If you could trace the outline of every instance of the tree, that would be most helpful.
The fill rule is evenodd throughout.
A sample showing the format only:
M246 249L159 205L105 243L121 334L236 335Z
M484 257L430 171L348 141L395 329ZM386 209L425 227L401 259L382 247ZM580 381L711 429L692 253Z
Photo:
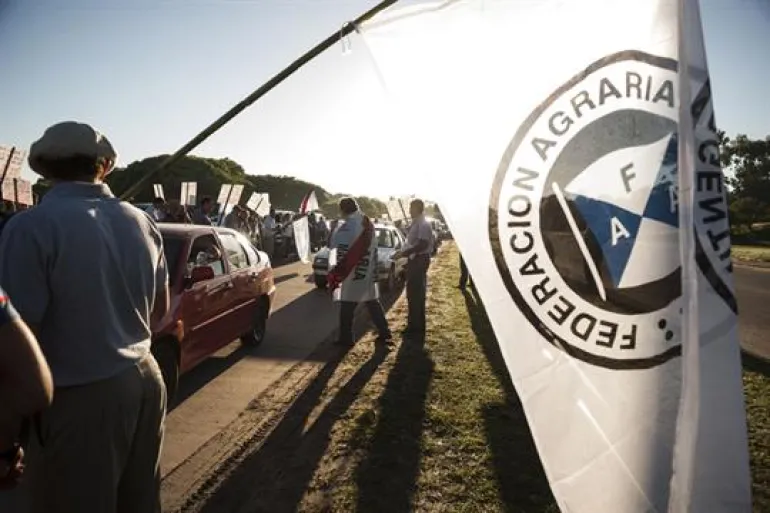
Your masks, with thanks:
M759 139L754 140L745 135L739 135L734 139L725 136L724 132L720 132L721 159L723 167L727 170L732 172L732 176L726 179L729 189L731 221L734 225L746 225L750 230L754 223L768 219L770 215L770 135L763 140Z
M260 175L249 175L240 164L228 158L217 159L192 156L185 156L172 166L156 176L143 186L130 201L137 202L151 202L154 197L153 184L160 183L163 187L166 198L180 198L182 182L197 182L197 197L209 196L216 199L223 184L244 184L244 189L239 203L243 205L247 202L252 192L268 193L273 207L280 210L297 211L302 200L310 191L314 190L322 211L328 217L334 218L338 216L338 202L345 194L332 194L318 185L288 176ZM154 171L169 155L159 155L134 162L123 168L116 169L108 176L106 181L116 195L120 196L142 177ZM374 219L387 213L386 204L375 198L362 196L356 198L363 212ZM41 178L34 186L35 193L42 197L52 185Z
M244 184L244 189L240 199L240 204L246 204L252 192L269 193L273 207L282 210L297 210L304 196L314 189L320 205L331 195L324 189L314 184L288 176L258 175L248 175L240 164L228 158L218 159L186 156L148 182L131 200L137 202L150 202L154 196L153 183L162 183L167 198L179 198L181 191L181 183L187 181L197 182L197 197L209 196L216 199L223 184ZM107 182L116 195L120 195L139 179L155 169L168 156L160 155L132 163L124 169L117 169L108 177Z

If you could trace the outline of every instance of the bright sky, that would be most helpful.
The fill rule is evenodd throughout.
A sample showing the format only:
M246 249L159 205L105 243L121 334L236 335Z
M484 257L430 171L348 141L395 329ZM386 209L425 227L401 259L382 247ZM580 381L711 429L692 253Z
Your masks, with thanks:
M121 153L121 164L161 153L172 153L239 100L344 23L377 3L378 0L0 0L0 68L4 82L0 96L0 143L27 147L52 123L67 119L89 122L107 134ZM386 132L370 120L381 118L383 91L365 47L354 37L347 55L340 43L222 129L193 153L206 156L233 158L252 174L286 174L314 182L332 191L380 196L414 193L430 198L435 188L429 176L388 165ZM770 134L770 102L765 98L770 78L770 4L764 0L701 0L718 123L729 134L744 133L757 138Z

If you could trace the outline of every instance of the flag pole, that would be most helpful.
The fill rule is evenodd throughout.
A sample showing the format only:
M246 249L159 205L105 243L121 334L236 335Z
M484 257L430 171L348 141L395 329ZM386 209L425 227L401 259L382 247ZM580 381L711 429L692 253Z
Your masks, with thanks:
M284 69L270 79L215 121L169 157L156 168L141 178L125 192L121 195L121 199L125 200L136 194L143 185L157 173L169 167L198 146L226 124L306 64L342 39L358 29L359 25L367 21L380 12L395 4L399 0L383 0L351 22L345 23L340 30L336 31L297 59Z

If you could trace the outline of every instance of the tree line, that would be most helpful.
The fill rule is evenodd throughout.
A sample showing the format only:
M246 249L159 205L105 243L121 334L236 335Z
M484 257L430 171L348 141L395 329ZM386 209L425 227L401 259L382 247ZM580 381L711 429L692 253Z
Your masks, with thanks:
M346 194L333 194L318 185L289 176L259 175L248 175L240 164L228 158L217 159L193 156L186 156L144 185L130 201L137 203L151 202L154 197L153 183L162 184L166 198L180 198L181 182L197 182L197 194L199 199L206 196L216 199L223 184L242 184L244 189L240 199L240 204L245 204L253 192L268 193L273 207L279 210L287 210L296 211L305 195L314 189L323 214L332 218L338 216L337 203ZM169 155L159 155L134 162L123 168L119 168L109 175L106 181L116 196L121 195L142 177L151 172L166 159ZM387 214L386 205L378 199L365 196L356 197L362 210L370 217L381 217ZM51 185L41 179L34 185L34 192L41 198Z
M732 139L720 131L720 158L725 172L728 191L728 201L731 224L734 230L752 232L758 228L756 224L770 221L770 135L764 139L753 139L745 135L739 135Z
M304 196L311 190L315 190L322 212L329 217L336 217L338 200L345 194L334 194L315 184L288 176L260 175L248 175L240 164L228 158L217 159L192 156L187 156L145 185L130 201L139 202L151 202L154 196L153 183L161 183L168 198L179 198L182 181L197 181L198 197L209 196L216 198L222 185L229 183L245 185L240 203L245 204L252 192L269 193L272 205L279 210L296 210ZM725 172L731 226L742 233L751 233L756 230L758 224L770 222L770 135L764 139L754 139L742 134L732 138L720 131L720 158ZM155 169L169 155L159 155L134 162L122 169L118 169L108 177L107 182L116 195L120 195L147 173ZM387 206L377 198L358 196L357 200L365 213L372 218L387 216ZM34 193L42 197L51 185L41 179L34 186ZM440 216L439 208L435 207L432 214Z

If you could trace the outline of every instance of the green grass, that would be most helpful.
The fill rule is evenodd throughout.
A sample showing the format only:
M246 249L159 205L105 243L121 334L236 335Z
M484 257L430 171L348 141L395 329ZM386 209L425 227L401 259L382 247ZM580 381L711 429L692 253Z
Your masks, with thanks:
M324 437L325 448L299 506L300 511L425 512L557 512L520 404L506 370L483 305L455 288L458 278L458 254L451 245L434 261L429 286L429 331L425 345L404 342L381 363L347 410L337 419L328 437ZM767 363L747 357L744 376L748 416L755 512L770 512L770 374ZM372 358L371 337L360 342L346 358L345 368L358 368ZM401 303L388 316L393 328L404 327L405 308Z
M753 263L770 263L770 246L766 247L760 246L749 246L737 245L732 247L732 255L733 259L740 262Z

